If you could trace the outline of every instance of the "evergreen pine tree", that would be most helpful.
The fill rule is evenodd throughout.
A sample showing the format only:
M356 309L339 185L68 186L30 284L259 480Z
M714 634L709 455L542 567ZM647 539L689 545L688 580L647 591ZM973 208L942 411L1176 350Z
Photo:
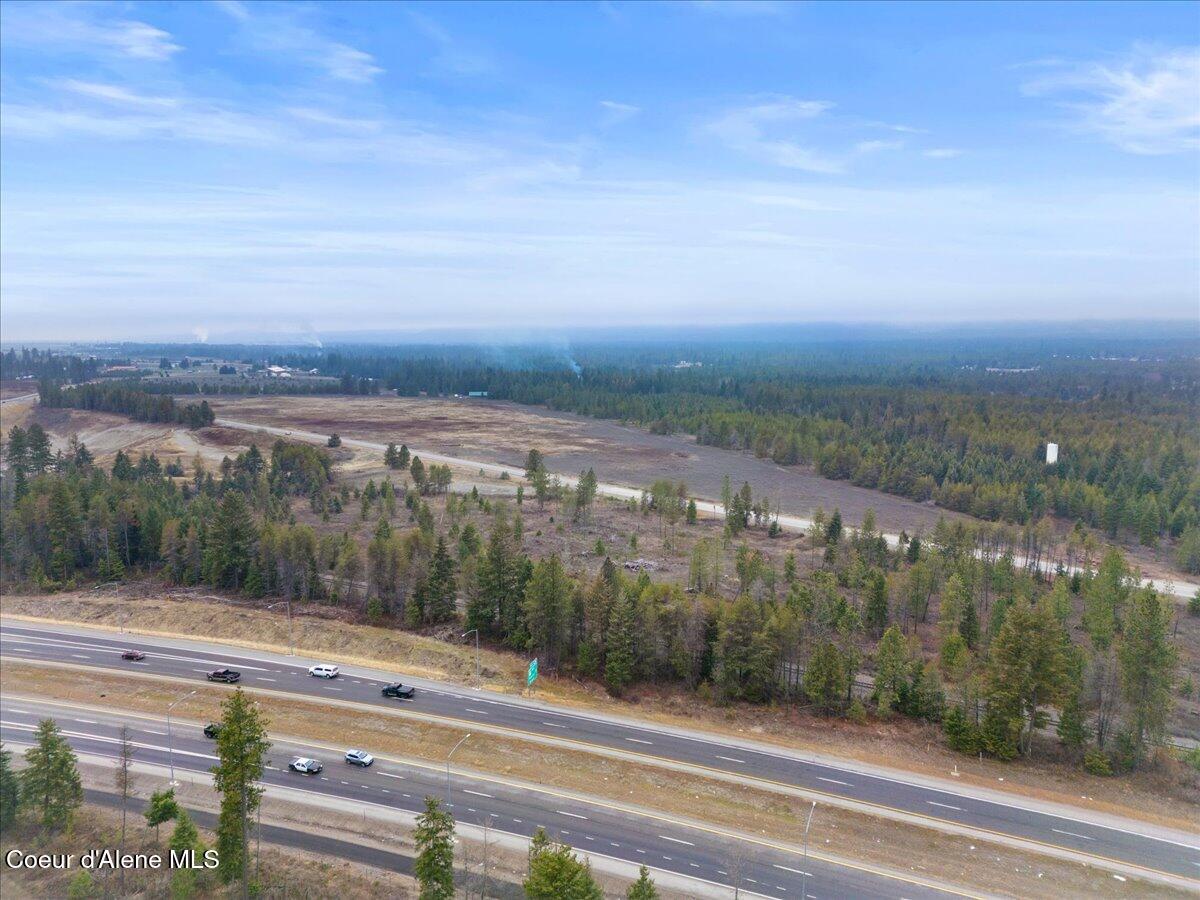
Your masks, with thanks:
M616 606L606 642L605 671L605 682L607 690L614 696L620 696L634 678L634 659L635 605L633 596L629 595L621 599Z
M59 831L69 826L83 798L82 785L74 753L52 719L44 719L39 723L34 736L36 744L26 752L27 767L20 774L21 803L32 810L44 831Z
M18 777L11 765L11 753L0 746L0 832L4 831L14 822L18 813L21 801L18 784Z
M639 870L639 877L628 889L626 893L626 900L658 900L659 894L646 866L642 865Z
M454 824L452 816L441 808L440 801L432 797L425 797L425 810L417 818L414 836L416 855L414 871L420 887L419 900L454 900Z
M884 630L887 626L889 618L889 611L887 582L885 574L877 570L871 574L867 589L867 595L865 607L865 624L870 631L877 636L882 636Z
M217 741L216 751L219 761L213 768L214 786L221 796L219 816L217 826L217 848L220 859L220 875L228 883L241 878L244 891L248 877L248 848L250 824L261 800L262 788L257 785L264 772L265 756L270 746L266 733L266 722L258 708L239 687L222 705L221 729Z

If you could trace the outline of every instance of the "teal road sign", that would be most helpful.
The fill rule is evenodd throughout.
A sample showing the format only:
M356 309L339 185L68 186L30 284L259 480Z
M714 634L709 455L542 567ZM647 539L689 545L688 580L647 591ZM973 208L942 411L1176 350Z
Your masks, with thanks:
M538 659L536 658L530 661L527 672L527 686L531 686L538 677Z

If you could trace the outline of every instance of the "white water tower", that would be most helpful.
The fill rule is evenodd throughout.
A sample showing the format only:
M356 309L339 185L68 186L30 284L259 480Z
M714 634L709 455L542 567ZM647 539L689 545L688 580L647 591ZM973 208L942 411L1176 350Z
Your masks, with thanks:
M1051 465L1056 463L1058 459L1059 447L1057 443L1047 443L1046 448L1046 464Z

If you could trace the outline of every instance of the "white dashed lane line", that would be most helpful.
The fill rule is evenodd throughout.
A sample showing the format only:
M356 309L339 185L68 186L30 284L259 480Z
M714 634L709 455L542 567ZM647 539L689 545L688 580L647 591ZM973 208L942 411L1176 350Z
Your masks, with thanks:
M1050 829L1057 833L1082 839L1091 841L1095 838L1084 835L1055 828Z
M560 724L548 722L542 722L541 724L545 726L558 728L562 729L567 727L567 726Z
M675 843L688 846L696 846L692 842L663 835L659 835L658 838L665 840Z
M564 811L556 810L556 813L562 815L582 820L587 820L587 817L582 815Z
M722 760L726 761L740 764L744 764L746 762L743 760L726 756L717 755L716 758Z
M774 864L774 868L808 877L813 877L811 874L806 872L778 864Z
M825 777L818 776L818 780L842 786L854 786L849 783L842 781Z
M387 772L379 772L379 774L385 777L389 777L404 780L405 776Z
M962 808L955 806L934 801L926 801L928 805L949 809L957 811L963 811Z
M71 654L72 658L85 659L89 659L91 656L84 654Z
M482 797L490 799L494 799L493 795L464 788L462 791L464 793Z
M487 716L488 714L487 712L475 709L470 708L466 708L465 712L466 711L478 715Z
M627 741L645 745L652 745L652 742L640 739L634 738L626 738Z

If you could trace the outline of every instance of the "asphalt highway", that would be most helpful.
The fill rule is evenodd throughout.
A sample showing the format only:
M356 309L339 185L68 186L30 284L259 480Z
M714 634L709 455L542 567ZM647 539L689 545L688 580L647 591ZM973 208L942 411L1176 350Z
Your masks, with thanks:
M738 778L806 790L936 822L947 822L1184 878L1200 880L1200 835L1178 834L1133 821L1125 825L1065 808L1059 815L1013 794L1012 799L976 795L911 780L806 760L783 749L589 713L571 712L494 693L405 677L418 688L412 702L381 698L382 674L350 667L336 681L310 677L306 671L312 660L191 642L4 620L0 625L0 656L10 659L41 660L107 669L166 675L203 684L206 671L221 667L238 669L244 686L387 708L400 706L463 728L481 725L505 728L517 734L575 742L582 749L593 747L629 754L646 763L678 762ZM136 663L121 660L120 651L128 646L145 651L146 659Z
M540 826L584 854L604 856L723 886L739 880L743 891L773 898L803 897L805 881L808 897L914 898L951 896L935 888L810 857L806 865L800 854L742 841L670 820L640 815L571 797L528 789L454 772L449 784L450 808L457 821L481 826L486 820L493 832L527 838ZM214 742L205 738L199 724L174 722L169 741L165 722L157 718L96 711L24 699L1 698L0 703L0 740L15 748L30 744L38 720L52 718L78 753L116 758L121 724L129 726L135 762L164 767L171 755L176 771L207 772L217 762ZM369 769L347 765L339 752L322 747L276 741L271 748L263 784L307 792L316 806L333 799L415 813L422 809L425 796L447 797L447 779L442 769L378 759ZM325 769L316 776L290 772L286 763L294 756L321 759Z

